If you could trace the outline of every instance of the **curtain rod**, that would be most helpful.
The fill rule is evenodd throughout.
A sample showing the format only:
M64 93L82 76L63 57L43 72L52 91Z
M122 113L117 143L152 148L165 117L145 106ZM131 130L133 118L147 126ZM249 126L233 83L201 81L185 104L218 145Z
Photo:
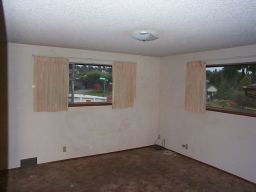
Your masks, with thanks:
M99 61L109 62L113 62L116 60L107 60L103 59L89 58L90 57L86 58L72 57L67 57L70 59L77 59L86 60Z
M255 58L255 62L256 60L256 55L250 55L246 56L242 56L226 57L222 58L210 59L203 59L206 63L209 62L219 61L223 60L240 59L251 59ZM66 57L69 59L74 59L89 60L96 61L109 62L113 62L118 60L113 60L99 59L88 57L89 58L83 57L85 58L81 57ZM62 56L58 56L42 55L37 55L33 54L32 56L37 56L54 57L64 57ZM128 61L122 61L125 62L130 62Z
M255 62L256 60L256 55L250 55L246 56L240 56L228 57L222 58L210 59L206 59L203 61L208 62L223 60L239 59L251 59L255 58Z
M51 55L38 55L32 54L33 57L37 56L52 57L59 57L71 59L86 60L98 61L107 62L114 62L118 60L111 60L101 59L93 58L87 57L89 58L83 57L85 58L81 57L67 57L59 56L53 55L55 56ZM129 61L121 61L124 62L131 62Z

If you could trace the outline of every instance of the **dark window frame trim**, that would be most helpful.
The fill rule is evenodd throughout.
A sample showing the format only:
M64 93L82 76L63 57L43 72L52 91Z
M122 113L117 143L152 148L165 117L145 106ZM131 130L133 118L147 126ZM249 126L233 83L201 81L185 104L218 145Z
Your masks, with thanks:
M108 102L82 102L78 103L70 103L69 102L68 107L75 107L90 106L103 106L112 105L112 103Z
M256 61L252 62L248 62L240 63L242 62L237 63L233 63L219 64L208 64L210 65L206 64L206 68L209 67L221 67L230 66L245 65L249 65L256 64Z
M206 110L208 111L224 113L237 115L244 116L252 117L256 117L256 112L254 113L248 112L244 112L234 111L226 109L220 108L210 107L206 105ZM218 64L211 64L207 65L206 63L206 68L209 67L222 67L229 66L246 65L250 65L255 64L256 66L256 60L255 62L251 62L237 63Z
M84 65L92 65L101 67L102 66L111 66L112 68L112 64L102 64L92 63L88 63L74 62L69 62L69 66L71 64Z
M231 114L243 116L254 117L256 117L256 113L245 112L241 112L229 110L220 108L210 107L207 106L206 109L208 111L217 112Z
M68 107L77 107L92 106L108 106L112 105L112 102L86 102L70 103L68 101ZM69 62L69 66L70 64L85 65L89 65L100 66L98 67L103 66L110 66L112 69L112 65L110 64L101 64L87 63L73 62Z

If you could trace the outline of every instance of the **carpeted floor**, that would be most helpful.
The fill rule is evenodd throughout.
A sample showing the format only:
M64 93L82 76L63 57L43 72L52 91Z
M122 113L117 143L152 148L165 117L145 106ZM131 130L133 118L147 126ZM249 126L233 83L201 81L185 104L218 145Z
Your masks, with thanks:
M153 146L145 148L97 156L47 164L43 164L32 168L16 169L5 172L0 172L0 191L17 192L145 192L223 192L249 192L256 191L256 185L250 183L221 171L166 150L156 150Z

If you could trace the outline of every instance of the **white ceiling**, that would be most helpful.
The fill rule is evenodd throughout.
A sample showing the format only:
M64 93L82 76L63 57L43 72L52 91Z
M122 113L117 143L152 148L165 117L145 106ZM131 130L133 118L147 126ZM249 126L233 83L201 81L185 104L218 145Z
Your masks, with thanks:
M165 56L180 53L185 53L206 50L238 46L252 44L256 43L256 0L3 0L5 12L7 29L8 41L13 42L63 47L128 53L144 55L159 56ZM136 41L130 37L132 32L141 29L147 29L155 31L159 37L158 40L150 42L142 42Z

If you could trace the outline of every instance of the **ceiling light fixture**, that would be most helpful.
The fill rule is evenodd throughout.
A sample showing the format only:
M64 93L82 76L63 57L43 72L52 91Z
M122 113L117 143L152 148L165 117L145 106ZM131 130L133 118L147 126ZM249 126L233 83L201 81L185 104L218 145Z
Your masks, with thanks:
M141 31L137 31L133 32L132 37L133 38L137 40L145 42L148 41L152 41L158 39L158 37L153 33L155 32L143 30Z

